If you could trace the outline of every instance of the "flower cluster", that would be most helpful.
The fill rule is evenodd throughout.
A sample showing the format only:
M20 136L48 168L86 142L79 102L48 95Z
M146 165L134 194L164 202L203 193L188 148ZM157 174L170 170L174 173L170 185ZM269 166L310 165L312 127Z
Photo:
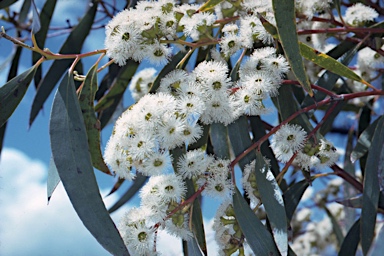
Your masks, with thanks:
M129 59L140 61L147 57L152 64L166 64L174 53L170 45L182 48L192 45L206 49L208 45L217 45L208 52L206 60L199 62L193 70L175 69L164 75L154 89L156 70L152 68L143 69L131 79L130 90L136 103L123 113L117 121L104 153L105 161L120 178L132 180L138 172L151 178L140 192L141 204L139 208L131 209L121 220L119 229L127 246L132 253L140 255L152 254L156 239L156 232L160 229L188 241L193 235L188 224L189 219L185 180L190 179L202 194L224 201L216 215L214 227L221 254L242 251L245 241L235 217L230 197L233 192L230 169L231 161L207 154L204 147L191 150L190 146L200 139L203 133L203 127L215 123L220 123L227 126L242 116L257 116L271 112L264 104L265 99L276 96L283 79L289 71L288 61L272 47L273 38L264 28L256 14L261 13L270 23L275 24L271 1L223 1L212 10L205 12L199 11L200 6L191 4L177 5L173 0L139 1L135 8L125 10L116 15L107 26L105 43L108 56L121 66ZM298 125L287 124L280 127L271 140L271 147L277 159L284 164L294 158L293 163L308 171L313 168L320 169L333 165L339 157L330 141L321 138L316 146L307 140L307 132ZM298 27L304 29L320 29L329 27L327 23L310 21L314 14L328 10L331 1L296 1L297 12L305 15L308 20L301 22ZM245 166L242 179L242 185L253 206L261 204L255 176L255 161ZM327 50L326 34L314 34L309 37L305 36L299 39L320 50ZM241 49L245 50L237 70L229 75L230 58ZM363 63L364 58L359 62L361 66L372 67L381 61L372 56L370 63ZM267 166L260 171L273 179L272 171ZM319 74L319 68L314 68L312 76L315 80ZM237 20L225 19L234 15L238 16ZM276 200L283 201L279 190ZM254 49L256 43L265 46ZM330 18L325 12L321 18Z
M308 143L304 144L307 135L301 126L288 124L282 126L274 135L271 141L271 146L277 159L284 163L288 162L296 153L296 155L293 163L308 171L313 168L320 170L333 165L338 159L338 155L335 148L332 143L322 138L317 146L313 146L312 143Z

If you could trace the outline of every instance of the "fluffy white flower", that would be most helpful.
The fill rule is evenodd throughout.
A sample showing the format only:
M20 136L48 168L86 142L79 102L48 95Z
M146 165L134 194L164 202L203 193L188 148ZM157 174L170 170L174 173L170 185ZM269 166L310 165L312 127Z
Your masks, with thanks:
M177 165L178 171L183 178L188 178L197 177L200 175L204 174L208 166L209 162L208 157L205 156L205 152L201 150L197 149L196 150L192 150L188 151L178 159L178 161Z
M306 137L306 133L303 128L298 125L285 124L276 132L271 141L271 146L278 160L282 162L288 162L295 152L301 149L303 146L304 141Z
M172 71L165 76L161 79L159 88L158 89L159 92L169 93L175 95L176 95L176 92L180 89L181 85L186 83L188 84L189 79L188 74L187 72L181 69L177 69Z
M353 26L359 26L364 25L365 22L372 21L376 18L378 17L378 13L372 8L361 3L357 3L352 6L347 8L347 9L345 13L344 21Z
M136 102L148 92L154 81L156 77L155 76L157 72L156 69L152 68L147 68L138 72L132 77L129 88L131 92L132 96L135 101Z

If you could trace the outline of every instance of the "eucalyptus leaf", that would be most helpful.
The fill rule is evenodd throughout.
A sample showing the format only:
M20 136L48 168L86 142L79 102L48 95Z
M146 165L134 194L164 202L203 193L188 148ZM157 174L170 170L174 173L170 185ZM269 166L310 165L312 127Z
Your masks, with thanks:
M44 103L61 77L65 72L69 68L73 61L72 59L64 59L62 60L55 60L48 71L40 82L34 99L32 105L29 123L31 126L33 122L38 114ZM89 9L78 25L74 28L65 41L60 50L60 54L75 54L80 53L83 44L86 38L89 33L92 26L97 9L98 3L96 0Z
M352 152L350 158L352 163L353 163L367 153L371 145L373 136L379 121L379 119L376 119L373 123L369 125L367 129L362 132L358 139L357 143Z
M113 255L129 255L126 247L102 200L93 170L91 158L89 152L86 130L80 107L75 90L73 76L71 75L65 75L54 98L50 119L50 125L49 130L51 142L52 155L61 180L72 204L75 210L85 226L101 245Z
M129 188L119 199L116 203L111 206L108 210L109 213L112 213L118 209L126 203L134 196L137 194L137 193L142 187L144 185L148 178L145 176L139 173L137 173L136 177L133 181L133 183Z
M79 89L78 97L86 128L89 147L93 165L94 167L107 174L112 175L109 169L105 163L103 158L100 146L100 121L96 117L94 107L94 101L96 92L98 88L97 73L98 65L94 64L88 72L84 81L82 85Z
M60 177L55 164L52 156L51 156L48 169L47 184L47 198L48 204L56 188L60 181Z
M361 241L363 252L365 256L368 252L374 237L374 236L380 191L380 186L378 177L383 177L384 167L384 116L381 116L376 127L368 154L364 177L363 204L361 215Z
M21 101L25 94L34 76L37 66L33 66L21 74L13 78L0 88L0 110L1 108L0 117L0 128L7 121Z
M239 190L236 187L233 196L233 203L236 219L246 239L248 244L256 255L279 255L279 252L275 244L272 236L266 228L251 209L242 196Z
M256 156L255 171L257 186L263 204L271 227L274 239L279 250L281 255L287 255L288 251L288 243L287 222L285 209L282 194L278 184L276 180L260 152L257 152Z
M360 219L358 219L352 226L345 237L342 244L341 244L338 256L345 256L356 255L356 252L359 244L360 238Z
M308 93L312 98L313 92L305 69L303 60L300 54L299 43L298 36L296 30L295 5L295 1L276 0L272 0L272 3L275 16L277 30L279 35L279 39L283 47L285 55L290 65L291 69L302 86Z

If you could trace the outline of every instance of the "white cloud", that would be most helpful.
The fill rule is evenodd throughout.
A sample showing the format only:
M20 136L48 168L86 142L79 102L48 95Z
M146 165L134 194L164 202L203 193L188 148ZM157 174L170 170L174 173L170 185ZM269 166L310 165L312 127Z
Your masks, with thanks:
M47 167L44 163L30 158L22 152L15 149L4 148L1 154L0 169L0 255L20 256L25 255L53 255L57 256L78 255L111 255L102 248L83 225L74 210L61 183L57 188L52 197L51 202L47 206L46 193L46 179ZM182 255L181 241L161 231L157 240L158 250L164 255ZM214 241L214 234L212 230L212 220L205 220L206 234L208 245L209 255L214 255L217 251L217 246ZM116 224L127 206L111 215ZM117 195L112 195L106 198L106 205L109 206L117 200ZM102 195L106 195L107 191L102 191Z
M26 155L19 151L5 148L2 152L0 166L0 203L1 207L0 216L0 255L109 255L97 242L87 230L77 216L61 184L58 187L53 195L50 205L47 205L45 180L47 168L42 162L30 159Z

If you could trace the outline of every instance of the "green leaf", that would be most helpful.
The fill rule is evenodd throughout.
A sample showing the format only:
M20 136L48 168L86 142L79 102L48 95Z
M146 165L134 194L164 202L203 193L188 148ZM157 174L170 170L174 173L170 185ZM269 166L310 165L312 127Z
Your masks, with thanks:
M0 2L0 9L3 9L9 6L18 1L19 0L3 0L1 1Z
M52 155L61 180L73 206L84 225L102 246L113 255L129 255L126 247L102 200L94 173L88 146L86 131L84 123L76 93L72 74L65 75L55 95L51 113L49 130L51 141Z
M321 126L319 130L320 134L324 135L323 136L329 132L333 127L333 123L336 118L343 109L346 104L347 106L347 102L345 101L336 101L336 102L332 104L336 104L337 105L331 105L327 110L327 111L333 107L334 106L334 107Z
M356 255L357 248L359 244L360 238L360 219L358 219L353 225L348 232L344 239L342 244L341 245L340 250L338 254L340 256L347 256Z
M310 61L327 70L329 70L338 75L351 79L355 81L360 82L366 85L370 84L367 82L359 76L349 68L328 55L324 53L319 52L316 50L305 44L300 42L300 52L303 57Z
M118 179L115 183L111 190L110 191L107 195L108 196L112 194L118 190L124 182L126 180L122 178L118 178Z
M55 60L51 66L47 73L41 81L38 87L32 106L30 116L29 124L31 125L35 119L43 105L62 75L69 67L72 64L73 60L69 59L65 59L63 60ZM92 26L95 15L97 10L98 3L96 0L76 27L72 31L62 46L59 52L62 54L73 54L80 53L83 44Z
M39 17L42 25L41 25L40 29L34 36L39 48L43 49L44 48L47 35L53 12L54 12L57 0L52 0L50 1L46 1L42 9ZM41 80L42 74L42 68L43 67L39 66L36 72L34 79L36 89ZM41 55L33 51L32 52L32 63L34 64L40 59Z
M19 12L18 22L22 24L23 23L24 23L28 15L30 8L31 4L31 0L24 0L23 4Z
M112 213L118 209L132 198L141 188L147 180L147 177L143 175L138 172L136 176L135 180L133 180L133 184L130 187L118 201L113 205L109 208L108 212L111 213Z
M281 191L272 173L269 169L261 153L257 152L256 156L255 173L257 185L262 202L266 211L267 216L271 226L274 239L279 250L282 255L287 255L288 249L287 219L285 210L284 203Z
M173 56L171 60L160 72L157 76L151 87L149 91L149 93L155 93L158 88L160 85L161 79L170 72L174 70L178 64L184 57L186 53L185 53L181 51L179 52Z
M213 147L213 150L216 156L222 159L230 159L230 153L228 137L228 132L227 127L220 123L212 123L210 127L210 137L211 143Z
M272 100L276 106L278 110L280 116L280 120L285 120L300 109L299 105L292 91L291 85L286 84L279 88L279 93L277 97L273 97ZM301 114L291 121L289 122L292 124L296 124L302 126L305 131L309 132L313 130L313 128L307 116L303 114Z
M78 96L81 110L83 114L84 119L86 128L89 147L93 165L96 168L107 174L112 175L109 169L105 163L103 158L100 146L100 121L96 117L94 109L94 101L96 92L98 88L97 75L97 71L98 65L96 64L91 67L86 76L85 81L79 89L80 91Z
M204 254L198 244L196 237L193 237L193 238L187 241L183 241L183 247L187 247L186 248L187 253L183 255L194 256L204 256Z
M358 49L359 49L359 45L353 43L349 41L343 41L338 45L328 52L327 55L331 56L332 58L337 59L346 54L340 61L343 65L348 65L355 55ZM340 77L340 76L336 74L329 70L325 71L319 79L314 83L319 86L328 90L332 90L335 84ZM314 103L314 100L318 102L322 100L326 97L326 94L320 91L316 91L314 95L314 99L309 96L307 95L303 101L301 105L302 108L306 107Z
M1 108L0 117L0 127L4 125L4 124L12 114L24 96L34 76L37 66L33 66L27 70L23 73L13 78L0 88L0 110Z
M198 10L198 12L205 12L211 10L217 5L224 1L225 0L209 0L203 4Z
M369 149L365 171L364 179L363 204L361 215L361 242L364 255L367 254L373 240L375 229L380 190L379 182L379 177L383 177L384 171L384 116L381 116L376 128L372 139L372 143Z
M47 184L47 199L48 203L49 203L53 193L55 190L60 181L60 177L55 164L52 156L51 156L49 165L48 169Z
M248 148L252 145L252 141L249 134L248 130L248 121L246 117L242 116L234 122L228 125L228 133L234 154L237 156L244 152ZM242 171L246 165L250 163L256 158L255 151L252 151L238 162L239 165Z
M279 166L275 156L270 146L270 144L269 139L262 144L260 149L262 154L267 157L270 161L270 164L272 172L276 177L280 171L280 167ZM265 128L263 122L260 117L261 116L252 116L248 118L250 122L252 132L253 136L253 142L257 141L265 135ZM284 190L285 189L281 186L282 190Z
M251 209L242 196L239 190L236 187L233 196L233 203L236 219L246 239L248 244L256 255L280 255L278 250L275 244L272 236L266 228Z
M371 250L369 251L368 256L380 256L383 254L384 250L384 242L383 244L384 238L384 226L382 225L378 234L375 240L375 241L372 246Z
M304 63L301 55L300 54L298 36L296 30L295 1L277 0L272 0L276 23L280 41L284 50L286 58L290 64L291 69L300 83L312 98L313 94L311 87L307 74L305 70Z
M359 138L356 145L351 154L350 158L352 163L353 163L367 153L371 145L373 136L379 121L378 117L373 123L368 126L368 128L363 131L359 137Z
M101 125L101 130L106 126L113 115L121 100L126 89L127 89L128 85L136 71L139 64L132 60L128 60L127 65L126 65L120 69L116 77L114 78L112 83L107 94L102 97L95 107L95 111L100 113L99 118Z
M283 197L285 204L285 209L288 220L292 220L292 217L305 191L308 187L309 185L308 181L304 179L292 185L284 192Z

